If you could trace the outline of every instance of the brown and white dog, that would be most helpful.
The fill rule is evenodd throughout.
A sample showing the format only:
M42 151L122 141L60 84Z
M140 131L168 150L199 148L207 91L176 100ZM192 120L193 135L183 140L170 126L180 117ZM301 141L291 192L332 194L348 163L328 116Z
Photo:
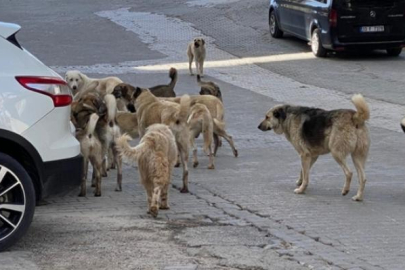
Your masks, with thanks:
M216 97L222 101L223 102L222 98L222 94L220 89L218 85L211 81L202 81L200 75L197 75L197 82L201 88L199 94L202 95L211 95Z
M145 133L137 147L131 148L127 141L133 139L126 134L117 140L117 147L122 156L134 162L138 163L140 178L141 182L145 188L147 194L148 204L148 212L155 218L158 214L158 209L169 209L168 198L168 191L171 180L171 175L177 156L177 148L174 135L167 125L160 124L153 124L147 128Z
M370 118L370 111L368 105L361 94L352 96L352 101L358 111L343 109L328 111L322 109L285 105L279 105L272 108L267 112L265 118L258 127L262 131L274 130L275 134L284 134L287 139L295 148L301 158L302 168L299 180L297 182L298 188L293 191L297 194L304 193L309 183L309 171L320 155L331 153L335 160L340 165L344 172L346 179L341 195L347 195L349 191L352 177L352 173L346 163L346 159L349 154L351 155L358 175L359 187L357 194L352 199L356 201L362 201L366 180L365 172L364 171L370 145L369 133L365 122Z
M187 54L189 62L189 69L190 75L194 75L193 71L192 70L192 64L193 60L195 60L196 68L198 76L199 74L202 78L204 75L203 70L204 62L206 57L205 40L202 38L195 38L193 41L188 44L187 50Z

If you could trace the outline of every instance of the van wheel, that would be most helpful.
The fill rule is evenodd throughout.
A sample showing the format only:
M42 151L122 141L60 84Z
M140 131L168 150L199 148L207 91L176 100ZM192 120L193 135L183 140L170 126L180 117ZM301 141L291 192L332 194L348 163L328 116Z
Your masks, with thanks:
M269 21L269 25L270 33L273 38L281 38L283 35L283 31L280 30L275 14L274 10L270 12Z
M22 166L22 165L13 158L0 152L0 251L7 249L17 241L24 235L31 224L35 208L35 193L32 181L26 170Z
M400 55L402 51L402 48L400 47L398 48L393 48L387 49L387 54L390 56L395 56L395 57Z
M320 31L317 27L312 33L311 42L311 47L313 54L317 57L326 57L327 53L327 50L323 47L320 35Z

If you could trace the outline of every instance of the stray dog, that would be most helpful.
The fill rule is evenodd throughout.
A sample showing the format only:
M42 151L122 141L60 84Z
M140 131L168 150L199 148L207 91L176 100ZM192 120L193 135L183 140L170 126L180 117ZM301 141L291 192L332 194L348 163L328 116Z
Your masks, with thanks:
M127 141L133 139L126 134L117 140L117 147L121 155L134 162L138 162L139 171L141 182L145 188L147 194L148 204L148 211L153 217L157 217L158 213L158 209L169 209L168 198L168 191L171 179L172 172L177 155L177 149L175 139L173 133L166 125L160 124L155 124L148 127L145 134L142 138L139 144L135 147L131 148Z
M160 85L152 87L149 88L149 89L152 93L153 94L158 97L176 97L176 93L174 92L174 88L176 84L178 76L177 71L175 68L171 68L169 71L169 76L171 79L170 83L167 85Z
M190 108L190 112L187 123L188 123L190 131L190 142L193 149L193 168L197 167L199 163L197 157L197 148L195 145L195 140L201 132L203 134L204 144L204 152L209 155L209 162L208 169L215 169L214 160L214 155L212 149L214 126L213 120L211 114L205 105L201 104L196 104Z
M74 100L78 100L78 99L89 91L82 91L90 87L87 87L93 82L97 80L98 84L95 90L103 96L107 94L111 94L115 86L123 81L117 77L109 77L98 79L94 78L90 78L84 74L79 71L75 70L70 70L72 71L67 71L65 75L65 79L69 87L72 91L74 95Z
M79 196L86 196L86 185L87 179L88 165L89 161L91 162L95 176L92 183L95 187L95 196L101 196L101 182L102 160L102 146L100 141L95 131L96 126L99 119L99 116L95 113L91 113L89 120L84 129L81 129L76 132L76 137L80 143L81 152L83 156L83 174L81 182L81 188Z
M265 118L258 127L262 131L274 130L275 134L284 134L298 152L301 158L302 168L299 180L297 182L298 188L293 191L297 194L304 194L309 182L309 172L312 166L320 155L331 153L334 158L343 170L346 177L345 184L342 191L342 195L348 194L350 187L352 177L352 173L346 164L346 158L350 153L358 175L359 187L357 194L352 199L355 201L362 201L366 180L364 169L370 145L369 133L365 123L370 117L370 111L368 105L361 94L352 96L352 101L355 106L357 111L347 109L343 109L328 111L316 108L298 107L287 105L279 105L272 108L267 112Z
M188 193L188 166L189 144L189 130L187 124L187 118L190 107L190 97L187 95L181 96L179 104L172 102L160 100L156 97L147 89L142 89L137 87L134 94L135 104L138 120L138 128L140 137L142 138L146 132L146 128L154 124L159 124L157 123L166 124L171 129L175 137L181 162L183 166L183 187L181 190L182 193Z
M102 176L107 176L107 170L108 164L107 160L109 151L111 149L114 157L114 161L117 166L117 184L116 191L121 191L122 177L122 161L115 148L115 141L120 135L119 129L115 122L116 104L115 96L107 95L103 99L98 93L88 93L78 100L72 103L71 117L76 126L77 129L83 129L89 120L90 114L97 113L100 117L97 123L95 130L98 139L100 140L102 147L101 157L103 161L102 164ZM101 191L97 195L97 196L101 196ZM94 171L93 172L93 178L95 178Z
M122 134L126 133L133 138L135 138L139 137L138 126L138 122L137 115L136 113L126 112L118 112L116 118L117 124L120 128Z
M192 69L192 63L194 58L195 60L197 74L203 77L203 67L206 55L205 42L206 41L202 38L195 38L193 41L188 44L187 50L187 54L189 62L189 69L190 75L194 75Z
M234 157L238 157L238 152L234 144L232 136L227 133L225 129L224 114L224 107L222 102L217 98L213 96L209 95L194 95L190 96L191 102L191 106L194 106L196 104L201 104L205 105L211 114L214 122L214 132L213 136L214 140L214 155L216 155L218 148L220 144L220 137L222 137L228 142L232 149ZM174 102L179 103L180 101L179 97L174 98L164 98L166 100Z
M211 95L216 97L222 101L223 103L222 96L219 86L213 82L209 81L201 81L201 79L200 75L197 75L197 81L201 88L201 89L199 93L201 95Z

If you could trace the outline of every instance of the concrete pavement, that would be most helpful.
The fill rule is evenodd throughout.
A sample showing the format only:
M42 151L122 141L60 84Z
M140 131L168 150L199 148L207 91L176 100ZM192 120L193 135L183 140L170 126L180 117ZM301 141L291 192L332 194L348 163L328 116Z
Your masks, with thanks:
M171 208L154 220L145 214L146 200L135 169L129 166L124 169L124 193L113 192L114 178L111 174L103 183L103 198L77 198L75 192L49 199L49 205L38 207L33 224L27 236L9 253L0 254L0 265L18 266L22 269L101 269L283 269L403 269L405 232L403 211L404 205L404 136L399 129L399 120L405 110L403 98L403 56L394 60L380 54L355 56L339 55L326 59L313 59L305 43L291 38L271 40L267 32L267 1L203 1L139 1L132 3L121 1L101 1L95 6L92 1L70 1L62 4L52 0L42 4L33 1L17 9L10 1L0 12L4 20L23 24L19 38L25 46L46 63L62 73L67 69L78 68L92 76L117 75L133 85L150 86L167 82L167 65L179 67L180 77L176 90L178 94L198 92L194 77L189 76L184 68L186 43L194 34L206 37L209 47L206 73L222 87L228 132L233 136L240 155L236 160L226 142L219 151L214 172L206 169L207 159L199 151L200 167L190 170L191 195L179 194L177 187L181 186L180 171L176 169L170 194ZM340 195L345 175L330 156L321 157L312 169L309 189L304 196L293 194L300 167L299 157L283 137L259 131L257 127L267 109L278 103L285 102L329 108L352 107L349 101L350 95L358 92L364 93L373 110L370 125L372 145L366 171L367 180L364 203L356 203L349 200L358 187L354 176L351 193L346 198Z

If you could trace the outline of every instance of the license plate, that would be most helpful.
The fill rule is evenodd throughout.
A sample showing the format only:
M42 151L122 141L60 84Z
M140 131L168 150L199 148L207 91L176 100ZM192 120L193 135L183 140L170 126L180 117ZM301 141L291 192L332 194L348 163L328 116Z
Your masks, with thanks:
M360 28L360 32L365 33L383 32L385 31L385 30L384 26L364 26Z

